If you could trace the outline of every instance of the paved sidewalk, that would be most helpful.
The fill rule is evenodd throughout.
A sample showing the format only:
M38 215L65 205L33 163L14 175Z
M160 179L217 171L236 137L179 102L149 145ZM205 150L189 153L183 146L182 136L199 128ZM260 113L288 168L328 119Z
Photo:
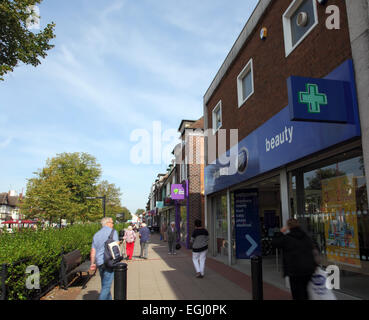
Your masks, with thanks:
M168 251L167 242L160 241L158 233L151 236L151 241L147 260L139 258L140 250L139 240L137 238L134 250L133 260L127 262L128 267L127 276L127 300L248 300L252 299L251 279L247 275L213 259L208 257L206 261L205 273L205 277L201 279L195 277L195 272L192 261L192 255L191 251L184 248L177 250L177 255L168 255ZM81 290L75 299L78 300L97 300L100 290L100 277L98 273L90 280L85 289ZM264 299L291 299L290 293L268 284L264 284ZM112 289L112 296L114 296L114 283Z

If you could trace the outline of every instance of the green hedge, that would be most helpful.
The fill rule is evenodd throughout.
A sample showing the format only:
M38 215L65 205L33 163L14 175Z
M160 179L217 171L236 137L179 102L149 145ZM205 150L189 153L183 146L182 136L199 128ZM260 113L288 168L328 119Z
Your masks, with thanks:
M6 279L7 291L7 298L10 300L25 300L34 298L36 296L52 283L59 280L59 274L62 250L67 253L77 249L81 252L83 258L86 259L89 257L93 235L101 228L100 224L95 223L93 224L76 224L63 229L49 229L36 231L24 229L23 231L10 234L0 234L0 264L8 264L8 274ZM40 283L41 291L26 289L26 279L31 275L26 273L26 268L32 265L38 266L40 273ZM127 226L119 223L115 228L118 231Z

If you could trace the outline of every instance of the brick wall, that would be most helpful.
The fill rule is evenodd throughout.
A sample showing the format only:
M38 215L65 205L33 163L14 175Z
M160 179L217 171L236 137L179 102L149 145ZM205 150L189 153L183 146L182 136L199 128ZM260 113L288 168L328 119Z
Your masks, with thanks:
M194 164L188 164L189 182L189 233L190 237L194 229L194 221L197 219L201 219L204 224L204 208L203 181L203 177L202 179L204 173L202 164L194 162ZM194 154L203 154L203 150L204 136L193 136L193 148Z
M275 0L267 9L256 28L244 45L238 56L232 64L219 85L209 100L206 106L208 111L208 126L212 127L212 111L218 102L222 99L222 129L239 129L239 141L245 137L270 118L287 106L288 102L287 79L290 75L321 78L343 62L352 57L348 28L345 2L340 0L329 0L326 6L318 6L318 19L319 23L301 44L286 58L285 53L282 18L283 14L290 4L292 0ZM237 94L237 77L247 63L253 57L254 93L239 109ZM325 25L326 20L328 16L325 11L327 5L336 5L340 8L341 30L328 30ZM264 41L259 38L260 29L264 26L268 28L268 38ZM227 149L229 149L229 131L227 131ZM209 163L214 160L209 158Z

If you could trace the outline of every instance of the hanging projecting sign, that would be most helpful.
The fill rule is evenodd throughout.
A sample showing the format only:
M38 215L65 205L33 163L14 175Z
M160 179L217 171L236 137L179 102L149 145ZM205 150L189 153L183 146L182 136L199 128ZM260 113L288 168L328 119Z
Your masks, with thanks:
M261 239L259 215L258 202L258 195L257 190L238 190L234 192L235 225L236 241L236 259L250 259L251 256L261 254L261 248L260 243Z
M349 122L349 114L352 113L352 94L349 82L336 80L307 78L292 76L287 81L288 87L290 118L293 121L311 121L337 123L345 123Z
M172 184L171 187L171 198L174 200L181 200L185 199L185 190L182 184Z

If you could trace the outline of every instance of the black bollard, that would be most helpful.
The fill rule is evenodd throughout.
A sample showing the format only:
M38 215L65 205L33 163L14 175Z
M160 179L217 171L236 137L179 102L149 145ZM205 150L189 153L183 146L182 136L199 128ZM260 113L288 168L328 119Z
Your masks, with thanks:
M0 272L1 280L1 291L0 300L6 300L7 298L6 285L7 271L8 265L6 264L1 264L1 274Z
M114 300L127 300L127 264L125 263L117 263L114 267Z
M251 266L252 284L252 288L253 300L263 300L263 289L262 268L262 257L260 256L252 256L251 259Z

